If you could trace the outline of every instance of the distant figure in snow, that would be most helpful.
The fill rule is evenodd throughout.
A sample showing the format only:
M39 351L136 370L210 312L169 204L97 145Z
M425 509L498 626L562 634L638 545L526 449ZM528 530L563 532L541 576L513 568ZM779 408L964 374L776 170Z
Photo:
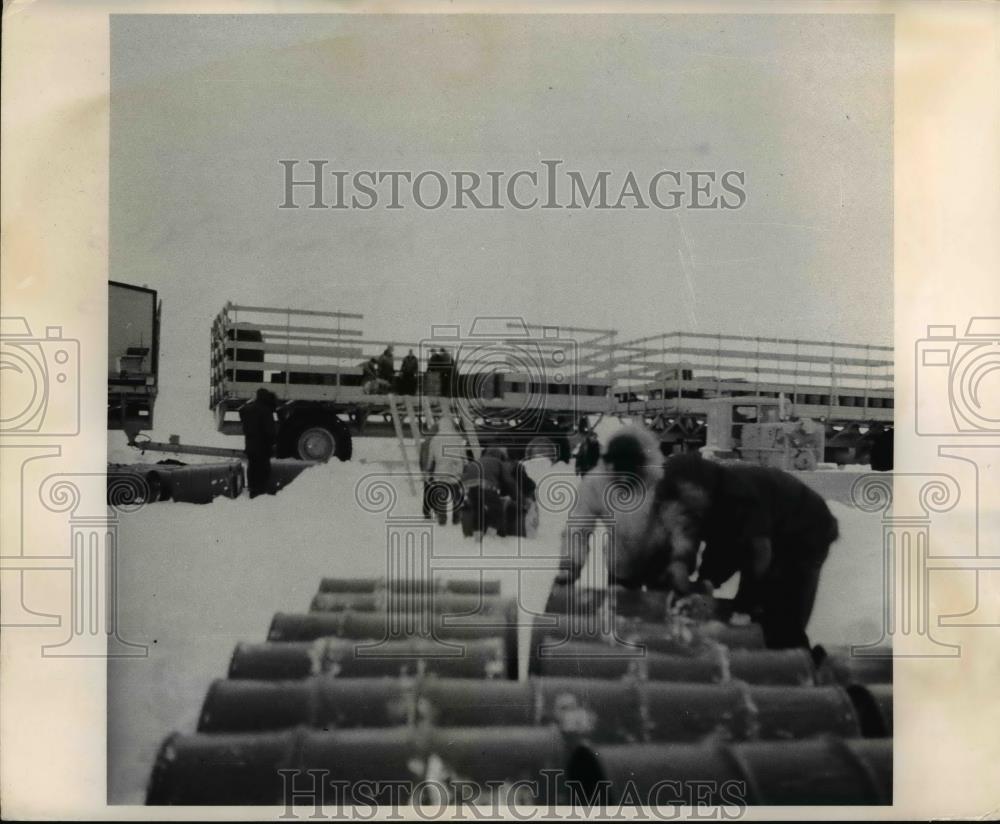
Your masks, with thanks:
M424 386L424 394L430 396L440 396L442 380L441 372L442 362L440 353L438 349L431 348L428 358Z
M247 459L247 483L250 499L265 493L270 494L269 483L271 472L270 462L276 438L276 429L274 414L277 404L276 395L262 386L257 390L255 399L244 404L239 410L239 414L243 429Z
M585 475L600 462L600 443L596 433L588 424L586 417L580 419L578 430L581 439L576 452L575 471L577 475Z
M439 356L439 371L441 378L441 395L445 397L452 397L455 371L455 367L454 362L448 350L442 347Z

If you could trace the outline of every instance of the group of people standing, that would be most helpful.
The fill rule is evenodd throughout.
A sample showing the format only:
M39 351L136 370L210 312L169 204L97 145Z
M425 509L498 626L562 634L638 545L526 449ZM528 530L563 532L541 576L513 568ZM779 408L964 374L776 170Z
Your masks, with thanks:
M464 536L469 537L494 529L499 537L514 535L525 537L533 532L537 522L536 485L520 461L511 459L504 448L495 446L487 448L476 458L449 415L443 415L437 425L437 431L422 444L421 467L424 474L423 515L428 519L436 517L440 525L446 525L450 516L452 524L461 524Z
M390 344L379 357L373 357L361 365L362 373L362 389L367 394L386 394L392 392L405 395L416 395L418 386L419 362L412 348L402 360L398 374L395 367L394 347Z
M362 387L365 394L386 394L393 392L402 395L414 395L418 394L419 372L419 360L412 347L403 358L398 373L395 367L394 347L390 344L379 357L372 357L360 365L362 372ZM428 358L424 391L429 395L451 397L456 364L448 350L443 348L431 349Z

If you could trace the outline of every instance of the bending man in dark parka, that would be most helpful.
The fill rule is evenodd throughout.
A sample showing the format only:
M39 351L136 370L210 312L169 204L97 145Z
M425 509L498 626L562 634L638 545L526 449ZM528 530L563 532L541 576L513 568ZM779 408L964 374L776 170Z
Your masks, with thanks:
M810 645L805 631L813 608L822 567L839 532L837 521L820 495L793 475L777 469L748 465L723 465L688 453L667 459L657 492L656 517L670 551L668 576L674 589L685 594L695 587L689 578L695 569L700 542L706 543L697 572L702 588L711 591L739 572L741 577L735 608L761 621L768 648L784 648Z

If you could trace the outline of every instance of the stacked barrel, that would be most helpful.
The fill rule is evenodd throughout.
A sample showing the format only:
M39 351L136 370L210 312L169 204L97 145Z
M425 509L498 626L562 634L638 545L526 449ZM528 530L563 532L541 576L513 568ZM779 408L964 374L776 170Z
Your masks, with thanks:
M161 747L148 787L149 804L257 804L324 803L419 803L485 803L496 795L516 793L519 803L780 804L891 804L891 659L855 659L843 650L765 650L758 626L676 616L661 594L554 590L543 615L527 616L495 581L323 579L308 612L275 614L265 642L238 645L230 662L228 677L211 684L195 734L173 734ZM529 678L518 681L518 624L530 624Z

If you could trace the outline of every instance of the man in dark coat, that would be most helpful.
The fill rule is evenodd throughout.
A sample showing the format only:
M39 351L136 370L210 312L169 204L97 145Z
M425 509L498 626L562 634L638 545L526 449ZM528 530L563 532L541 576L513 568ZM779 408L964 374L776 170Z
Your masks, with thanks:
M399 388L401 394L410 395L416 394L417 382L417 376L419 367L418 360L411 348L408 353L403 359L401 365Z
M578 446L575 463L575 471L577 475L584 475L596 466L600 462L601 449L599 440L595 432L590 428L585 429L581 423L582 440Z
M395 374L395 369L393 347L389 345L378 359L378 378L388 384L390 392L393 385Z
M271 472L270 462L276 438L276 427L274 417L274 412L277 405L277 398L272 392L262 387L257 390L255 399L248 402L240 408L239 413L245 439L245 450L247 457L247 483L250 499L265 493L270 494L269 483Z
M873 437L871 449L870 462L872 470L886 472L893 470L893 444L894 436L892 427L884 427Z
M821 496L793 475L777 469L750 465L723 465L694 454L674 455L664 463L664 475L657 488L653 532L658 530L664 546L669 547L666 576L673 588L683 595L697 588L710 592L739 572L740 580L735 607L760 621L769 648L809 647L805 631L814 605L821 570L833 542L839 537L838 524ZM705 546L698 569L698 583L691 582L701 541Z
M441 395L445 397L452 397L453 393L453 388L455 368L454 362L448 350L442 347L439 356L439 365L438 367L441 378Z

